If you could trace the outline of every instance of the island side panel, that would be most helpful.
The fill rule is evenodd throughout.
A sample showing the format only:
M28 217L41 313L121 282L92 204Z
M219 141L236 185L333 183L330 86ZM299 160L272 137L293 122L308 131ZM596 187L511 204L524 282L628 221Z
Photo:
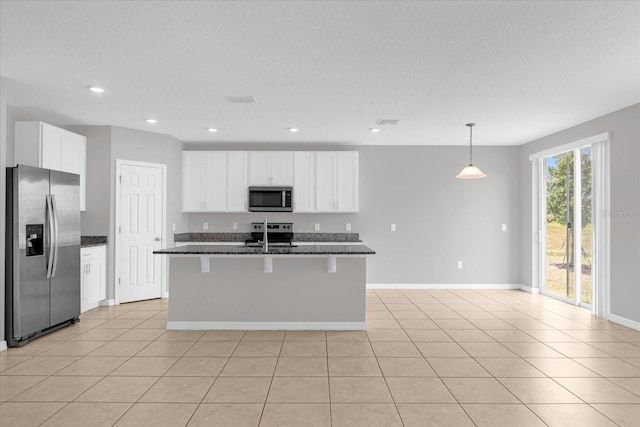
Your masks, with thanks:
M262 257L212 258L210 272L201 274L200 261L197 257L170 257L170 291L168 324L171 329L262 329L333 329L365 329L366 257L346 257L337 259L337 272L327 273L327 260L323 257L298 258L273 257L273 273L264 273L264 261Z

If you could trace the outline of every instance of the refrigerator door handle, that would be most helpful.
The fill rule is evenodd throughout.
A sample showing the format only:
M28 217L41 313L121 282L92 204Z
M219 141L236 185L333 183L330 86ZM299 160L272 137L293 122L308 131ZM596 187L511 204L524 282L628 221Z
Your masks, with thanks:
M58 217L56 204L54 195L51 195L50 197L53 215L54 228L53 232L54 238L54 248L53 267L51 277L55 277L57 268L59 247L58 242Z
M54 227L53 211L52 208L50 195L46 195L46 213L48 221L48 248L47 273L47 279L50 279L52 276L54 253L54 237L53 233Z

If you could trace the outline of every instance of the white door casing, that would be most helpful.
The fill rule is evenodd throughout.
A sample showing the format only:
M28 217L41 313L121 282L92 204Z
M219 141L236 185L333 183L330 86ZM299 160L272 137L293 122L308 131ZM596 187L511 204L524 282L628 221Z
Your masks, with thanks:
M116 303L128 302L161 297L165 286L165 276L164 257L154 255L153 251L163 248L165 238L166 194L166 165L120 160L116 160L116 255Z

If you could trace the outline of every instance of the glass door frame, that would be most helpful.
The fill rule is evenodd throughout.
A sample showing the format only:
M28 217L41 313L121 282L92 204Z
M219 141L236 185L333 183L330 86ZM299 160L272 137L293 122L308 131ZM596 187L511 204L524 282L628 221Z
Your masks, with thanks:
M582 291L582 247L583 239L582 216L582 178L581 151L585 148L591 148L591 144L586 144L567 150L563 150L540 157L540 176L541 180L539 188L539 219L540 241L539 266L540 291L543 295L591 310L591 305L581 301ZM573 232L573 254L574 260L573 273L574 298L565 297L547 291L546 269L547 265L547 241L546 237L547 213L546 159L569 152L573 152L573 221L571 225ZM595 292L592 279L591 284L591 296Z
M532 164L531 175L531 255L531 287L523 284L521 289L534 293L539 293L544 289L546 262L546 245L543 227L546 220L546 191L544 157L555 155L578 148L591 147L592 165L592 210L591 214L592 234L592 294L591 313L596 316L607 319L613 316L610 312L610 148L611 136L608 131L573 142L532 153L528 157ZM553 298L575 304L575 299L564 299L554 295L548 295Z

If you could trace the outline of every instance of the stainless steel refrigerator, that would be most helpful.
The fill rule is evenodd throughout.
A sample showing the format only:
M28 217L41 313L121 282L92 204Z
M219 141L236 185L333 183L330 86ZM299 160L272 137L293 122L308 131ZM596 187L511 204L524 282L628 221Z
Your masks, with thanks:
M31 339L80 320L80 222L79 175L22 165L7 169L7 214L6 277L6 338L9 346L22 346Z

